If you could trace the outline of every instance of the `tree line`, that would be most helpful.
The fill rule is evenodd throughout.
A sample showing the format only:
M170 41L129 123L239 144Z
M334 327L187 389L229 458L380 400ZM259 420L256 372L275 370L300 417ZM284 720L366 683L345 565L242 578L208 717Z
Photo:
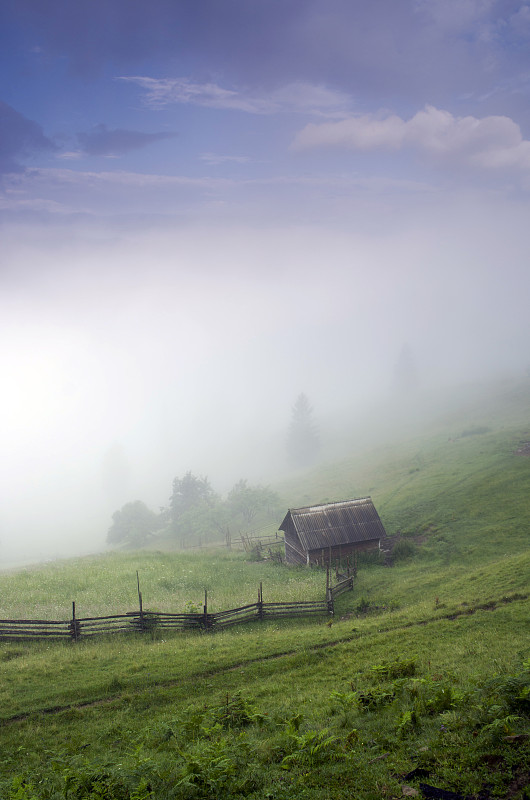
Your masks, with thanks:
M112 545L119 545L133 548L143 546L158 539L168 539L183 548L215 541L224 540L229 546L233 533L263 524L277 518L281 508L280 496L267 486L259 484L252 485L245 479L239 480L224 498L215 492L208 479L188 471L185 475L174 479L168 507L162 507L157 514L140 500L127 503L112 515L112 524L108 531L107 542Z
M158 513L152 510L142 500L130 501L112 515L112 524L108 531L107 540L109 544L134 548L143 546L158 539L169 539L182 548L222 540L229 544L234 533L268 523L277 517L282 510L279 495L269 487L258 484L252 485L245 479L239 480L224 498L214 491L207 477L201 476L188 471L181 477L174 478L168 506L160 509ZM320 440L317 427L313 420L313 410L306 395L301 392L291 410L291 419L286 438L286 454L292 466L298 468L309 466L316 460L320 449Z

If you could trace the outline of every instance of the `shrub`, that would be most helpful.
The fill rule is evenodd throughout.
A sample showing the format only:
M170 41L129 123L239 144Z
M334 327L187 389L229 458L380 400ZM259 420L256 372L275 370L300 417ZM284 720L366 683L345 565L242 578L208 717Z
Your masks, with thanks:
M384 564L384 555L378 548L357 553L357 565L364 568L369 567L380 566Z
M247 554L247 560L251 562L259 562L265 560L262 552L262 548L258 545L255 545Z
M413 733L418 723L417 712L413 709L402 712L398 719L396 729L399 736L404 737Z
M413 702L413 706L417 714L436 715L453 709L461 704L464 696L454 688L451 684L438 682L430 678L415 678L407 688L408 693Z
M486 426L473 426L461 432L460 437L462 438L477 435L481 435L490 432L490 428Z
M522 671L514 675L502 676L496 677L487 682L483 688L482 692L483 698L487 704L500 707L507 712L517 712L526 714L530 714L530 668L525 664Z
M357 701L361 709L367 711L373 711L383 706L388 705L394 701L395 695L393 691L388 691L377 687L370 690L360 691L357 692Z
M390 662L384 662L371 668L371 672L384 680L390 680L402 677L406 677L414 675L416 672L416 658L411 658L409 659L396 659Z
M213 709L213 721L225 728L232 728L243 727L254 723L261 724L265 721L265 716L247 699L237 693L232 696L227 694L225 702L219 706Z
M184 757L184 764L177 779L177 786L181 787L189 795L202 798L212 798L229 792L232 787L232 783L237 771L237 764L228 754L225 740L213 743L201 742L193 752L185 752Z
M395 693L391 690L386 690L376 687L369 690L355 690L348 692L341 692L335 691L331 693L330 700L340 706L344 713L351 708L355 708L361 711L373 711L393 702L395 698Z
M406 540L401 539L395 546L392 550L391 556L394 561L403 561L412 557L417 553L417 548L412 541Z
M319 731L311 730L301 734L293 733L289 735L291 743L292 752L284 757L281 763L282 768L289 769L296 764L304 764L311 766L326 760L339 741L339 737L335 736L330 736L327 729L323 729Z
M355 610L356 610L357 614L365 614L369 612L374 604L367 600L363 596L360 600Z

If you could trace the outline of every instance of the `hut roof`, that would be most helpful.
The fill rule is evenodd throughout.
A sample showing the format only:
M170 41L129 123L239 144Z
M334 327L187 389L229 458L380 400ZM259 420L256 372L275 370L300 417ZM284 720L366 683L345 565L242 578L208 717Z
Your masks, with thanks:
M285 530L290 518L304 550L309 551L336 546L379 539L383 538L386 534L378 514L370 497L330 503L289 510L280 526L280 530Z

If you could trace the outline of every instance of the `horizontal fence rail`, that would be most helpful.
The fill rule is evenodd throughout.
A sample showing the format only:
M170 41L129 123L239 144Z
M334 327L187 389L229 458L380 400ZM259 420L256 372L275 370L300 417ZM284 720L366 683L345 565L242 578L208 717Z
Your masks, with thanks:
M334 586L329 588L329 591L333 599L339 596L345 592L353 589L353 577L347 577Z
M320 614L328 613L327 602L317 602L284 603L280 602L263 604L264 608L264 618L269 618L291 616L296 616L315 613Z
M214 630L236 624L279 618L291 618L309 615L334 614L334 599L343 593L353 589L354 577L337 574L338 584L330 585L330 572L328 568L326 586L326 599L322 601L293 601L263 602L263 584L259 585L258 602L209 614L206 590L202 612L176 613L144 611L142 597L138 582L139 610L120 614L97 617L77 617L76 604L72 602L72 617L68 620L16 620L0 619L0 640L45 639L66 639L75 641L99 635L108 635L118 633L140 633L170 630L182 631L191 630Z
M0 637L9 638L42 638L51 637L55 638L72 636L71 625L71 620L67 621L33 620L0 620Z

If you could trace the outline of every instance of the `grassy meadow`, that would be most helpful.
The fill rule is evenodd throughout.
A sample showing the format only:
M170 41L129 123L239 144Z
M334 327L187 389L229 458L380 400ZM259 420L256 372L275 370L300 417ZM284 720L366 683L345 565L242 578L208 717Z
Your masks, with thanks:
M243 551L232 551L220 547L194 551L174 552L148 551L115 553L58 562L40 567L25 568L1 576L0 618L24 618L28 613L32 618L51 619L68 619L71 613L71 602L76 601L76 612L78 617L125 613L138 609L137 571L145 610L168 612L202 611L205 589L208 594L208 608L212 613L256 601L261 580L266 601L317 599L325 594L326 577L321 572L298 569L286 570L271 562L248 563Z
M530 385L503 390L466 413L454 410L424 434L415 433L322 467L279 488L290 506L371 494L389 534L397 536L394 566L361 562L354 589L337 600L335 619L284 620L238 626L215 633L134 634L78 642L0 642L0 797L4 800L163 800L167 798L376 799L429 796L428 786L469 798L528 798L530 753L529 498L530 458L517 453L521 442L530 440ZM208 551L112 553L0 574L0 616L67 619L74 599L80 616L137 609L136 569L139 574L146 609L183 611L202 604L205 587L212 611L254 601L261 580L266 601L320 599L325 589L325 572L247 560L245 554L219 548Z

